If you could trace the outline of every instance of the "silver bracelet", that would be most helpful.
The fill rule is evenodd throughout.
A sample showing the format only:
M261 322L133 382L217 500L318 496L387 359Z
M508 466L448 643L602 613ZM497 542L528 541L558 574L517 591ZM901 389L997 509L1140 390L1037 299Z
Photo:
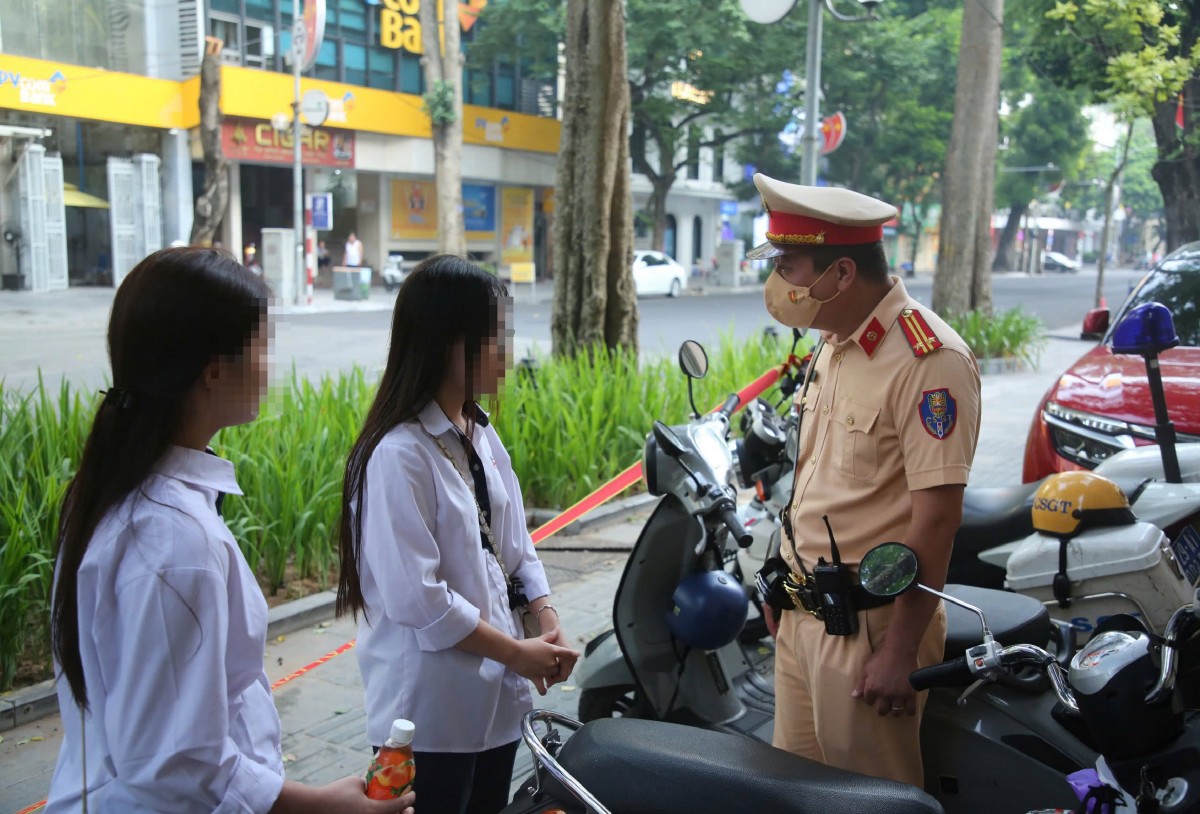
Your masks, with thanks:
M549 604L545 604L540 608L535 615L535 618L538 622L540 627L540 619L541 613L546 610L550 610L554 611L556 616L562 621L556 608Z

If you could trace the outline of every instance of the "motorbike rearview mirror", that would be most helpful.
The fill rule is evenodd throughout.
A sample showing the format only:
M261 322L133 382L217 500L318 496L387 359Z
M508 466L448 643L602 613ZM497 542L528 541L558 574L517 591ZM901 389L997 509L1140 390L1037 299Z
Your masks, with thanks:
M1110 322L1110 313L1108 308L1098 308L1090 311L1085 315L1082 326L1080 338L1099 340L1108 329Z
M919 570L919 561L915 552L905 544L897 542L888 542L879 545L867 552L859 563L859 580L864 590L875 596L895 597L914 587L938 597L945 601L974 613L980 618L984 641L990 643L993 638L985 616L981 609L953 596L931 588L916 581Z
M708 371L708 357L702 345L694 340L687 340L680 346L679 357L680 367L689 378L698 379L704 378Z
M859 578L863 588L871 595L882 597L893 597L902 594L912 586L916 579L918 568L918 559L912 549L898 542L888 542L875 547L864 556L859 567Z
M1165 479L1167 483L1182 483L1182 478L1176 448L1176 432L1168 414L1158 355L1180 343L1170 310L1159 302L1145 302L1131 309L1122 319L1113 332L1112 349L1114 354L1144 356L1148 383L1155 413L1155 435L1162 459Z
M659 421L655 421L653 427L653 433L661 449L673 458L679 458L684 454L685 450L683 443L670 427Z
M687 340L680 346L679 357L680 366L687 377L689 402L692 409L692 419L698 418L700 414L696 405L693 387L693 381L704 377L708 371L708 356L700 343L694 340Z

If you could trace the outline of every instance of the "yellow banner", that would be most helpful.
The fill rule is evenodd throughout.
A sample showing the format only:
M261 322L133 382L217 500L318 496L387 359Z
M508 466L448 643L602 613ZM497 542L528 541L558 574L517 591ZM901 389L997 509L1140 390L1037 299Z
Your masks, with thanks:
M193 127L199 124L197 95L198 81L184 83L8 55L0 55L0 108L99 121L164 129Z
M501 264L527 263L533 261L533 209L534 199L533 190L529 188L504 187L501 193L502 235Z
M330 114L325 127L431 139L430 119L422 110L423 100L418 96L306 78L302 78L302 93L310 89L322 90L330 100ZM488 108L466 105L464 109L464 142L519 150L558 153L560 126L558 120ZM228 115L268 121L274 113L289 113L293 98L293 81L290 75L226 65L223 69L222 111Z
M433 180L410 180L394 179L391 183L391 216L390 239L395 240L416 240L425 239L436 240L438 234L436 188Z

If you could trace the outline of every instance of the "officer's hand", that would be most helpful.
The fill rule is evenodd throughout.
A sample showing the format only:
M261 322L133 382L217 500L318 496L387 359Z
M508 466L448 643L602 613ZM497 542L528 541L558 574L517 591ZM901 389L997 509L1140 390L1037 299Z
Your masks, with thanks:
M764 620L768 631L773 640L778 637L779 623L777 613L765 600L762 605Z
M916 693L909 681L909 675L920 666L915 655L896 655L885 647L877 651L867 660L860 678L851 696L855 698L860 698L870 706L874 707L880 716L916 715Z

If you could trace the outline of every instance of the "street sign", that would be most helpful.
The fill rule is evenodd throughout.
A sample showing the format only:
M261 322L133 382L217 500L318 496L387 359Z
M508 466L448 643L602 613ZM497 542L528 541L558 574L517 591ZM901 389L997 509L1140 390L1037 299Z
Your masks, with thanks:
M311 194L307 196L306 204L311 213L311 227L319 231L328 231L333 229L332 198L331 192L321 194Z
M305 72L313 66L323 43L326 21L326 0L304 0L302 19L296 27L294 48L295 52L300 54L300 71Z
M843 112L839 112L822 120L820 134L820 151L822 155L827 155L840 148L846 133L846 120Z
M747 18L754 22L762 24L770 24L780 21L794 7L796 0L740 0L741 7Z
M318 127L325 123L330 113L330 100L324 92L318 89L310 89L304 93L300 106L302 121L312 127Z

